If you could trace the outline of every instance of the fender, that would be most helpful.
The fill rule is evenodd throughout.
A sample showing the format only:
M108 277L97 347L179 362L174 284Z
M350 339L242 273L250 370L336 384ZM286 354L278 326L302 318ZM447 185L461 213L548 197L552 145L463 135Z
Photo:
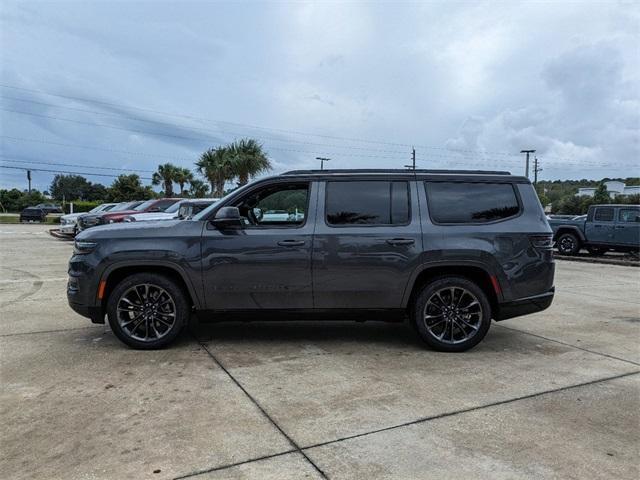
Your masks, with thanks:
M402 300L402 307L405 308L407 307L417 279L419 275L428 270L443 267L472 267L477 268L485 272L489 277L496 276L501 280L502 280L501 276L493 269L489 267L486 263L472 260L456 261L448 261L435 261L419 265L412 273L407 284ZM501 300L503 296L503 291L496 295L498 296L498 300ZM505 281L501 281L501 285L505 285Z
M152 260L128 261L118 261L108 265L101 274L100 281L108 281L109 276L115 271L121 268L150 267L161 267L170 269L180 276L187 288L190 295L193 300L196 309L204 308L204 305L201 293L195 287L190 277L181 265L168 261L158 260Z
M574 225L559 225L556 229L553 238L555 241L562 233L573 233L577 235L581 242L586 242L586 238L583 231L578 227Z

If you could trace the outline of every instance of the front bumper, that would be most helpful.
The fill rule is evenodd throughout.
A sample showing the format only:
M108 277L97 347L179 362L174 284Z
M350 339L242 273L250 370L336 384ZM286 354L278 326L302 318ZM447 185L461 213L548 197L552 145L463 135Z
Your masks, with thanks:
M67 286L67 297L69 305L75 312L89 319L94 323L105 324L105 313L101 302L96 300L97 284L97 276L92 268L81 259L75 256L70 261L69 268L69 274Z
M555 292L555 287L552 287L550 290L542 294L524 298L509 302L502 303L497 306L497 310L494 315L494 320L499 321L504 320L537 312L547 309L551 304L553 300Z

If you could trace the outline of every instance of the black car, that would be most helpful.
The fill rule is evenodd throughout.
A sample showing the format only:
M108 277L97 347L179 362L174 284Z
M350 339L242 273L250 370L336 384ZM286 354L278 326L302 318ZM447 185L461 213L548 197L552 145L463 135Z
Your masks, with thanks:
M529 179L504 172L405 170L330 170L326 171L295 171L255 182L238 189L189 220L177 220L115 224L84 231L76 238L74 254L69 263L68 301L73 309L96 323L104 323L106 314L115 336L134 348L159 348L171 344L194 311L200 319L359 319L410 320L421 338L431 347L443 351L462 351L473 347L486 335L492 320L502 320L546 309L554 297L554 263L552 253L552 231Z
M57 213L61 214L64 213L64 212L61 206L53 204L41 203L43 204L39 204L34 208L38 208L43 210L47 214L53 213Z
M34 207L26 207L20 214L20 222L31 222L35 221L40 222L44 222L46 219L46 212L40 208Z

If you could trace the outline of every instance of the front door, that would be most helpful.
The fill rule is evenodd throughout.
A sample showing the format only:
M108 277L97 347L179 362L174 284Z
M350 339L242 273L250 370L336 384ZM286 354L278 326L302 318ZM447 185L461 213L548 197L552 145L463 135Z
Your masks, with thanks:
M324 182L319 187L316 233L314 237L313 261L314 305L320 309L342 308L365 309L379 309L400 308L410 274L416 268L422 248L421 230L415 183L407 181L406 177L397 179L345 180L336 179Z
M590 243L604 244L613 242L615 221L614 220L615 207L596 207L593 215L593 219L587 219L585 230L587 241Z
M628 206L630 207L620 207L616 221L615 232L616 243L622 245L640 247L640 207Z
M202 240L202 257L203 279L207 308L213 310L245 310L262 309L313 308L311 269L311 254L315 215L309 208L316 204L311 199L316 188L309 182L287 182L279 181L254 188L228 205L239 207L243 224L241 228L218 229L209 223L205 228Z

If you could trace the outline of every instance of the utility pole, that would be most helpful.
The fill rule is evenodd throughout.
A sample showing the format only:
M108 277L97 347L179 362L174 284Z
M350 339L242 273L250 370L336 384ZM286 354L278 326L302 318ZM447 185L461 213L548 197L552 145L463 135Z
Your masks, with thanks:
M405 165L405 168L409 168L413 170L417 169L416 168L416 152L414 147L412 147L412 164L410 165Z
M329 161L331 160L330 158L320 157L316 157L316 160L320 160L321 162L321 166L320 170L323 170L324 168L324 163L325 161Z
M538 173L542 171L542 168L539 168L539 165L538 160L536 155L534 158L534 188L537 192L537 185L538 177Z
M521 153L527 154L526 155L526 160L525 175L528 179L529 177L529 164L530 154L535 153L536 150L532 149L530 150L521 150L520 154Z
M27 170L28 189L29 195L31 192L31 170Z

